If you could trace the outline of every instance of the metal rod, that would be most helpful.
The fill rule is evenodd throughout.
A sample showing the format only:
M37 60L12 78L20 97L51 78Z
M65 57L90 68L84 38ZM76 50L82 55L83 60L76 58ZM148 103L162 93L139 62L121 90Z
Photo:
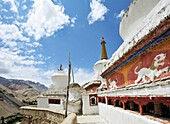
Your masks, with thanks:
M68 103L69 92L70 80L71 67L70 56L70 52L69 55L69 63L68 76L68 84L67 89L66 102L66 106L65 115L65 119L67 117L67 113Z

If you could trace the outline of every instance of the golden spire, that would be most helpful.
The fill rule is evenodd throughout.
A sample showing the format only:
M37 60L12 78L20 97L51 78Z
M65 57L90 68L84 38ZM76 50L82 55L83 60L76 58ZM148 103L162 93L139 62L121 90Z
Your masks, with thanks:
M101 60L104 59L108 59L105 45L106 43L104 39L104 37L102 37L101 40L102 49L101 52Z

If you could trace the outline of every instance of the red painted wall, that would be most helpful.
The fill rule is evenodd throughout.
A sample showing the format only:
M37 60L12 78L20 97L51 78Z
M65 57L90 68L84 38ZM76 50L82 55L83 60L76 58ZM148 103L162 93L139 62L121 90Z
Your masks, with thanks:
M137 57L132 60L106 77L107 87L108 89L125 86L127 85L136 84L142 83L155 80L156 79L164 78L165 77L170 76L170 43L170 39L169 39L165 41L152 49L148 50L147 53L144 54L139 57ZM135 70L136 68L136 72ZM112 84L112 88L111 86ZM158 66L155 66L156 65ZM166 72L163 72L164 71Z

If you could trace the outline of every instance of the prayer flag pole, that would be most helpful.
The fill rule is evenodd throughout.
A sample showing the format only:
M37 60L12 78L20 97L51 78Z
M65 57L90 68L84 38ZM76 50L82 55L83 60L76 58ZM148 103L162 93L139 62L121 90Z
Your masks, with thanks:
M67 113L68 103L69 92L70 80L71 67L70 56L70 52L69 55L69 63L68 76L68 84L67 89L66 102L66 106L65 115L65 119L67 117Z

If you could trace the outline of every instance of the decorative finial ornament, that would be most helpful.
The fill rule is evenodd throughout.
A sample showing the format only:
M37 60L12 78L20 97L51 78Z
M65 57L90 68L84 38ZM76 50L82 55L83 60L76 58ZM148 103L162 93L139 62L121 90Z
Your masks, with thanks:
M62 64L60 64L60 68L61 72L63 69L62 68Z
M62 64L60 64L60 69L59 67L58 71L62 71L63 69L62 68Z
M101 52L101 60L104 59L108 59L105 45L106 43L104 39L104 37L102 37L101 40L102 49Z

